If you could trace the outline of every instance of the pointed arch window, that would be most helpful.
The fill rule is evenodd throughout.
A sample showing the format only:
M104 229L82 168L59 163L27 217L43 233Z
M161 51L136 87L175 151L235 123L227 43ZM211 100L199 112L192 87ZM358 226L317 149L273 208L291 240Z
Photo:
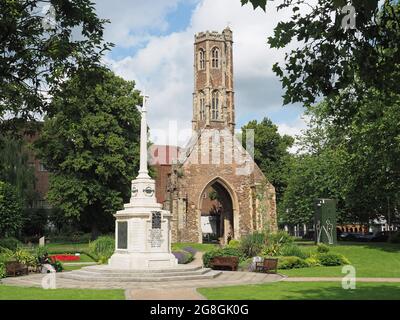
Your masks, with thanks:
M212 94L212 99L211 116L212 120L216 120L219 119L219 95L218 91L214 91Z
M199 68L200 70L204 70L205 68L205 51L202 49L200 49L199 52Z
M215 47L214 47L211 52L212 68L219 68L219 58L220 54L219 53L219 49Z
M200 93L199 104L200 120L205 120L205 96L203 92Z

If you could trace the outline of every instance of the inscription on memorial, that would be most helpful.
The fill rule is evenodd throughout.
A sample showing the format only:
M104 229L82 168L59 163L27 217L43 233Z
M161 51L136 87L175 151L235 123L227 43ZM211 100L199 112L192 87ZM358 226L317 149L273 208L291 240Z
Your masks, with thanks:
M161 212L155 211L153 212L152 213L152 229L161 229Z
M128 225L127 221L121 221L123 222L118 222L118 246L117 244L118 249L127 249L127 237Z
M163 241L161 229L150 229L150 234L149 241L151 248L158 248L162 246Z
M161 247L163 241L162 237L161 220L161 212L157 211L153 211L152 213L151 220L151 224L152 228L148 231L150 236L148 240L152 248L157 248Z

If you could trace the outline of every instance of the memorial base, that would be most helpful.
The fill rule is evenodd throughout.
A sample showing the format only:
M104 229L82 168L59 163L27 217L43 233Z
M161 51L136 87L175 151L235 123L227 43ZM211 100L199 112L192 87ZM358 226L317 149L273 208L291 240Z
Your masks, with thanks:
M174 268L178 265L177 260L173 254L169 253L120 253L116 252L111 257L108 262L108 267L114 269L136 269L140 270L147 269Z

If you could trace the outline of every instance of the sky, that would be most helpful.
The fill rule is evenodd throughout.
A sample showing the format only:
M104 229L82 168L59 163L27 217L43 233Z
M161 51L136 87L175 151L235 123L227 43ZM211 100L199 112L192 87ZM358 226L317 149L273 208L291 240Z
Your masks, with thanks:
M173 144L184 145L191 133L192 105L192 96L194 83L193 66L193 43L195 34L207 30L221 32L228 24L233 32L233 54L236 125L237 129L251 120L259 120L266 116L277 124L281 134L297 135L307 126L302 116L303 110L299 105L282 105L282 89L279 80L272 70L272 65L276 62L283 62L285 51L268 48L267 37L273 35L273 30L277 23L290 17L290 12L276 12L276 2L268 2L266 13L260 9L254 10L251 5L241 6L240 0L153 0L149 1L137 0L96 0L96 7L99 17L111 20L105 29L105 40L114 43L115 47L106 55L105 61L116 74L127 80L134 80L138 89L149 95L148 110L148 119L151 140L156 144ZM172 138L174 128L179 128L176 137Z

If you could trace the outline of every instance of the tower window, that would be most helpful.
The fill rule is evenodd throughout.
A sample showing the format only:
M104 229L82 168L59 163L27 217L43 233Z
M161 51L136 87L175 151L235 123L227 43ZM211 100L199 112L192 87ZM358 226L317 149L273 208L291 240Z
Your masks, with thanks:
M205 118L205 98L203 93L201 93L200 96L200 101L199 99L200 105L200 120L204 120Z
M214 91L212 94L212 103L211 112L211 116L213 120L217 120L219 117L219 95L218 91Z
M219 52L218 48L214 47L211 52L212 62L212 68L219 68Z
M199 52L199 68L200 70L204 70L205 68L205 53L203 49L200 49Z

